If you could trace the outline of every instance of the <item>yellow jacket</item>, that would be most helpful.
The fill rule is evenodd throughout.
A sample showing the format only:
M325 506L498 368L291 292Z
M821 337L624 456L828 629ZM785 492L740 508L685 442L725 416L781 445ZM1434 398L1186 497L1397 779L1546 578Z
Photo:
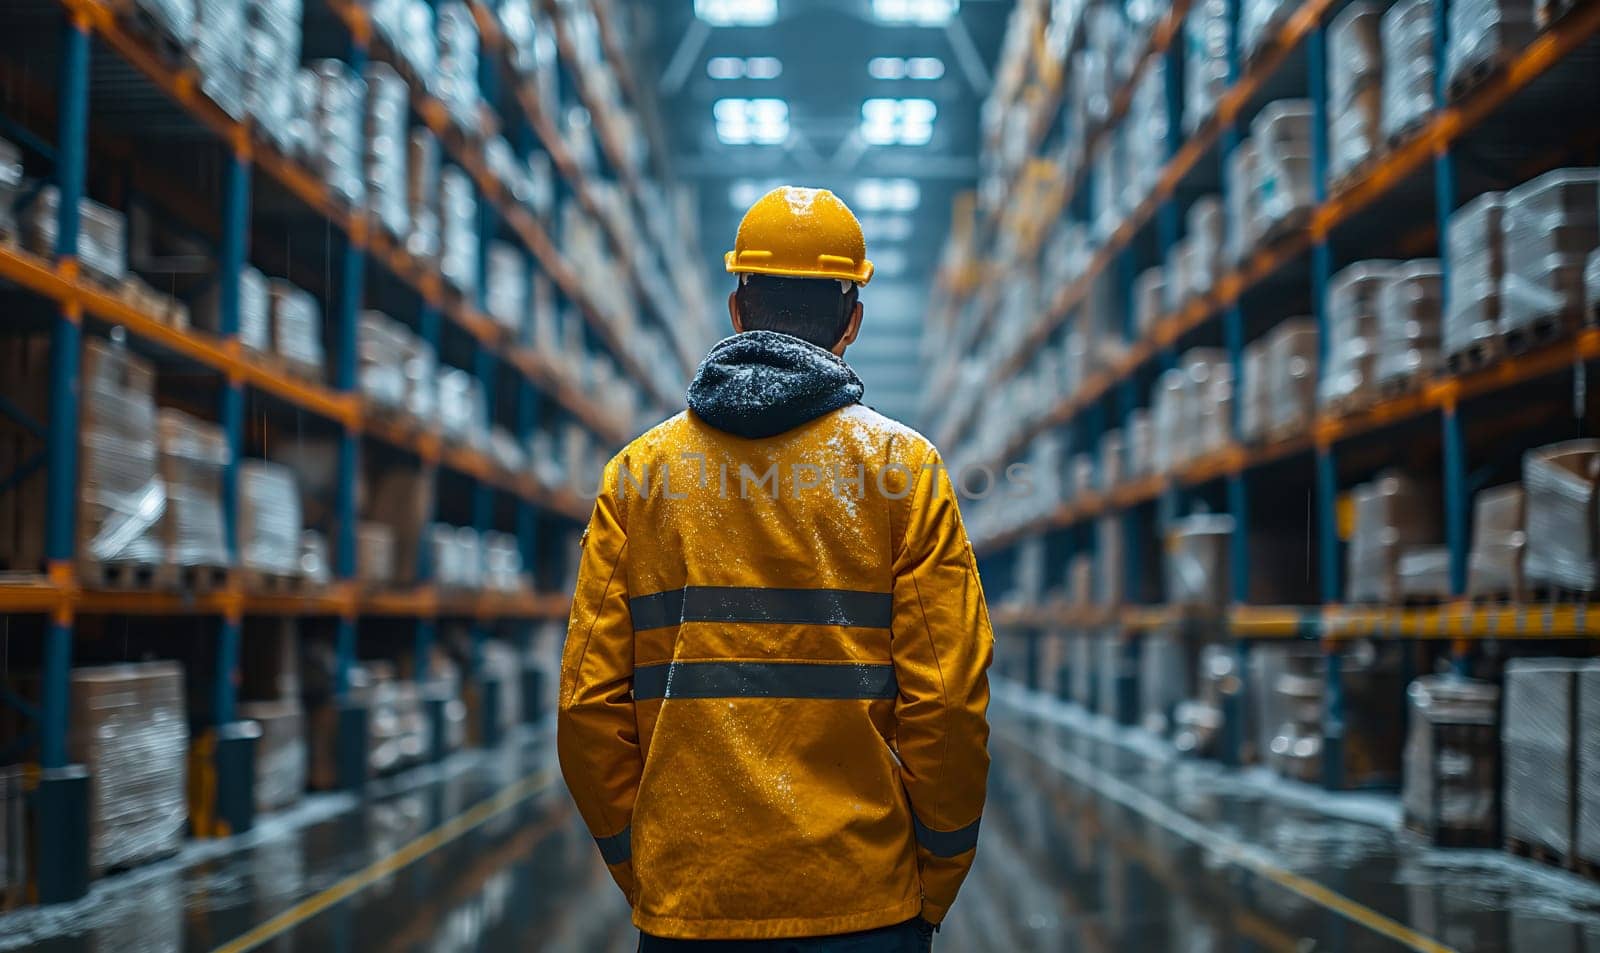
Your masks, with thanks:
M856 403L861 385L843 362L794 338L755 331L723 342L708 358L690 392L690 409L647 432L610 461L585 538L562 669L557 745L567 784L614 877L634 907L634 924L651 935L693 939L822 936L945 916L974 857L987 773L987 677L993 640L973 556L939 455L922 436Z

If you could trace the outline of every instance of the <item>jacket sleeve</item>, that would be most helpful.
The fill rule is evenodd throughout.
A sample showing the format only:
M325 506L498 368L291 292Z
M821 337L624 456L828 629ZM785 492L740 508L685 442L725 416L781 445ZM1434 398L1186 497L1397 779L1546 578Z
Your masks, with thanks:
M892 629L892 652L899 689L896 706L897 742L902 778L912 808L924 902L922 917L935 925L945 917L974 859L989 767L987 710L989 694L986 672L991 660L993 638L973 554L960 518L955 494L937 453L931 450L913 482L906 535L895 563Z
M632 690L634 641L627 593L628 538L615 490L615 462L608 467L582 546L582 554L562 662L557 731L558 755L564 778L612 876L631 902L638 896L631 861L630 820L643 768Z

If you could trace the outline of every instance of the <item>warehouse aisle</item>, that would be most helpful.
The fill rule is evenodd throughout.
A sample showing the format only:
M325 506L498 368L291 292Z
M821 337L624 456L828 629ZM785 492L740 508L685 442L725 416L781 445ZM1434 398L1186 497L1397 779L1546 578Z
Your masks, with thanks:
M1332 795L1222 772L1212 764L1170 762L1134 734L1077 718L1066 709L1002 686L997 693L991 799L977 863L937 948L964 953L1263 950L1579 953L1600 943L1600 889L1495 852L1423 850L1386 830L1382 799ZM102 883L84 905L0 918L0 950L239 951L535 951L605 953L634 948L625 908L553 773L549 740L541 735L492 753L459 756L443 768L385 786L359 811L340 797L322 798L268 825L225 858L201 843L178 859Z

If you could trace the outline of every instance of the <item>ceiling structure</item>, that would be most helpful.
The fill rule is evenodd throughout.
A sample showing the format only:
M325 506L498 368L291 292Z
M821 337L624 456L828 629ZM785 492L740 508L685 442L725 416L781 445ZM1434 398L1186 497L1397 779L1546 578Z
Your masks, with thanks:
M655 79L673 174L696 190L704 257L710 268L719 264L746 207L770 188L783 183L829 188L846 198L862 220L878 274L862 298L868 313L862 336L848 356L867 384L867 403L893 416L913 415L920 372L917 357L923 316L956 194L973 187L978 174L979 114L1012 4L996 0L651 0L636 4L642 45L640 76Z

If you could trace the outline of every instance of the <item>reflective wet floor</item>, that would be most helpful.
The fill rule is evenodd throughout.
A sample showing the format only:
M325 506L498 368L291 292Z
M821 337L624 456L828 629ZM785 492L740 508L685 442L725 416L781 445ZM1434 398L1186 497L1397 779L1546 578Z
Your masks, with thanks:
M997 694L991 790L977 861L935 949L976 953L1044 951L1511 951L1518 953L1600 953L1600 887L1493 851L1440 851L1395 832L1392 801L1368 796L1337 796L1166 757L1158 746L1039 698L1001 689ZM444 765L377 786L364 804L338 795L319 797L234 843L196 844L171 861L103 881L80 905L0 916L0 950L142 951L551 951L593 953L635 949L627 912L557 779L549 739L533 735L499 751L459 756Z

